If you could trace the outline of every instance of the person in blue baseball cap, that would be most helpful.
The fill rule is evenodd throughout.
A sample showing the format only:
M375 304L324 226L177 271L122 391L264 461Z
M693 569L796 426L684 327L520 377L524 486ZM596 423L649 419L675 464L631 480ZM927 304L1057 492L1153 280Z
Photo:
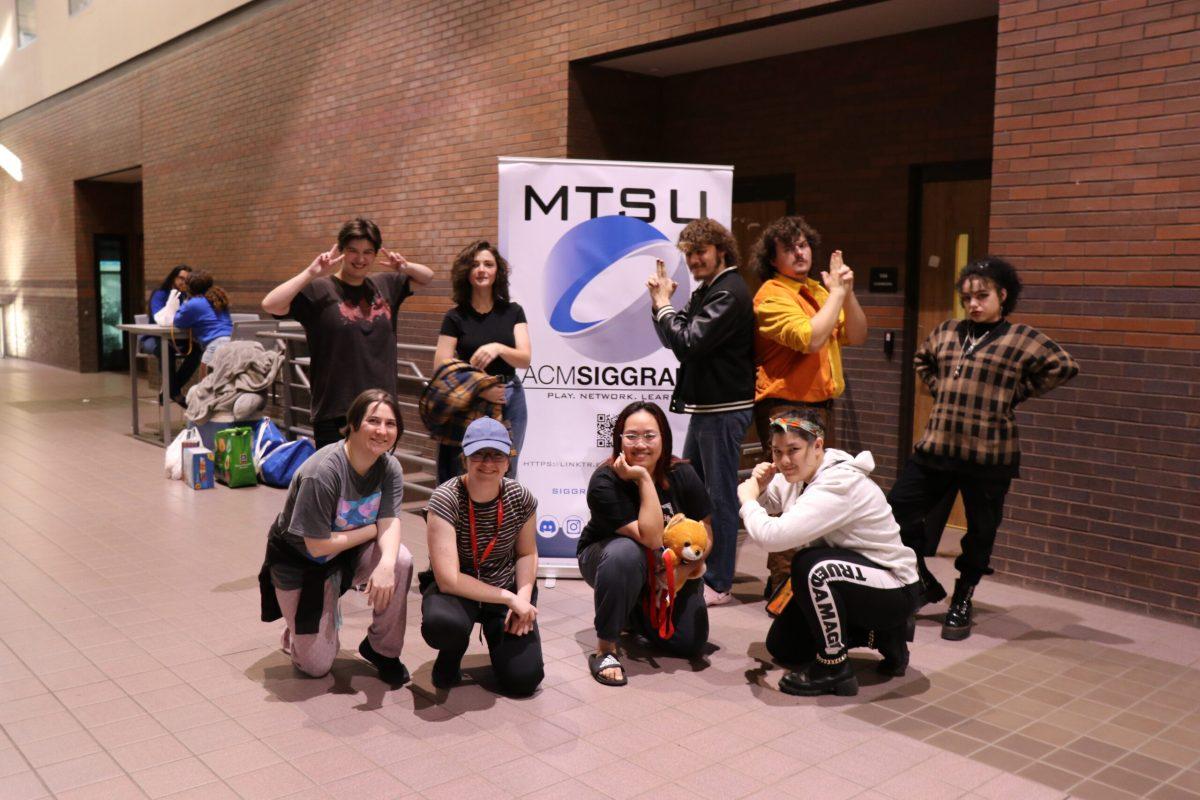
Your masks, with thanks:
M461 445L466 473L440 484L430 497L427 535L433 578L422 587L422 636L438 652L431 675L435 688L447 689L462 681L461 664L476 622L481 625L499 690L514 697L532 695L544 677L543 659L536 619L536 500L526 488L505 476L514 453L508 427L491 417L480 417L467 426Z

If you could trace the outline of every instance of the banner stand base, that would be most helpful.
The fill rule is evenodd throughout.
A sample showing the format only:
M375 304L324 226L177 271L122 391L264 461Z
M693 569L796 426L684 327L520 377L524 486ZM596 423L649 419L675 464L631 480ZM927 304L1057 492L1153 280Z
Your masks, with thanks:
M576 558L539 558L538 565L537 577L544 579L544 588L554 588L558 578L569 579L582 579Z

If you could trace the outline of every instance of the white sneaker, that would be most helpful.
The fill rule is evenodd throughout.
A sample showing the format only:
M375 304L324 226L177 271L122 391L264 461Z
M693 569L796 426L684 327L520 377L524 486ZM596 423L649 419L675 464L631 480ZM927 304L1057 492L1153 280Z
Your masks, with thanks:
M705 603L708 607L728 604L732 599L731 592L719 592L713 589L706 583L703 590Z

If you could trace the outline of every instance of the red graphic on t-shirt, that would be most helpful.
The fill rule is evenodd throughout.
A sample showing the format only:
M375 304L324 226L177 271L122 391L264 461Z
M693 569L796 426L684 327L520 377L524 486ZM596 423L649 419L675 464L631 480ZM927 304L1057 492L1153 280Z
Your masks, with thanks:
M339 305L339 309L344 320L349 323L365 321L370 322L379 317L390 320L391 316L390 307L383 297L376 295L372 303L364 299L356 304L346 300Z

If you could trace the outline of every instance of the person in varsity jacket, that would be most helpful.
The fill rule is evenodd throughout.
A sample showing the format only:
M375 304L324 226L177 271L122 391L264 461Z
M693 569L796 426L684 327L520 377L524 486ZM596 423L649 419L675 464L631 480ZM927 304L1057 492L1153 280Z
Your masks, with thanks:
M741 446L752 417L755 396L754 315L751 295L738 270L737 242L726 228L714 220L704 218L691 221L681 232L678 243L694 280L699 284L682 311L672 307L670 298L677 285L662 272L648 280L655 327L660 341L681 361L670 406L671 412L691 414L683 448L683 458L690 462L704 483L713 505L712 526L715 540L704 579L706 605L717 605L729 602L734 574L738 525L737 476Z
M933 395L934 405L924 432L888 496L904 542L916 551L926 604L945 599L947 592L925 565L924 553L935 552L937 542L925 542L925 517L948 492L961 492L968 525L955 566L959 573L942 630L942 639L961 640L970 636L973 593L982 576L992 573L989 562L1009 485L1019 474L1020 454L1014 410L1021 403L1044 394L1075 376L1079 368L1070 355L1051 339L1028 325L1008 322L1022 287L1013 265L991 255L965 266L955 283L968 318L947 320L938 326L918 349L914 359L916 373Z

